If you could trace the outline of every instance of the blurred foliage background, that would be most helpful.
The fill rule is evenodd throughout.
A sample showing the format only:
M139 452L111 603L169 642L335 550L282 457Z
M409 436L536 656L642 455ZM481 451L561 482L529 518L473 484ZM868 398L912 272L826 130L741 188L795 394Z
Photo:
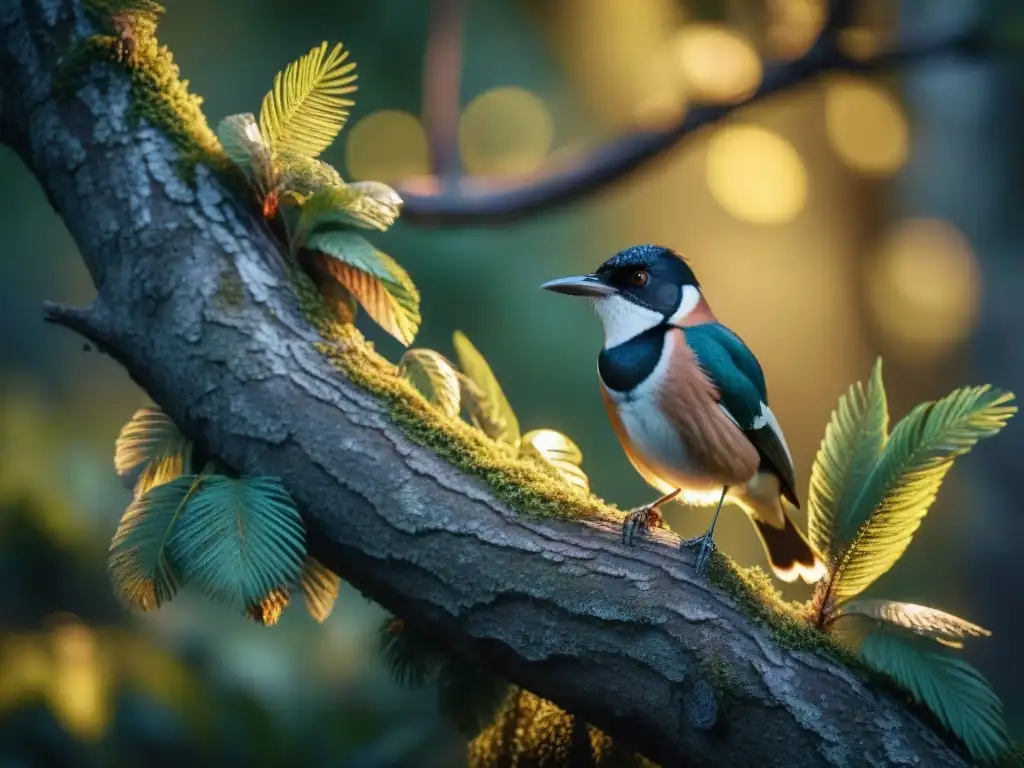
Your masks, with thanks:
M834 74L746 110L692 137L624 182L587 202L502 227L423 229L401 220L386 237L386 249L407 268L423 293L424 325L416 343L451 355L451 331L462 328L488 358L526 429L551 426L576 439L596 493L624 507L647 501L652 493L629 467L605 418L594 376L600 329L585 308L536 290L545 279L591 269L624 245L657 241L689 256L720 319L741 334L763 362L773 405L793 450L802 488L832 407L851 381L866 378L875 355L882 353L893 418L961 384L986 382L1024 392L1024 271L1020 132L1024 70L1015 58L972 62L937 58L884 78ZM436 715L434 690L405 690L392 683L374 651L382 610L348 588L323 627L294 607L270 630L186 595L147 617L127 616L113 601L106 575L106 548L129 496L112 472L112 440L145 396L110 359L86 351L76 337L41 323L40 301L87 302L93 290L69 235L18 158L2 150L4 259L0 261L0 728L0 765L187 765L236 761L244 765L455 766L465 763L465 743ZM812 41L825 14L822 0L475 0L466 17L458 147L465 174L528 175L565 151L629 129L677 120L691 100L738 98L759 84L762 60L798 57ZM265 0L173 0L159 31L214 123L226 114L256 110L276 71L323 39L344 41L358 65L360 89L349 125L324 157L349 177L398 183L431 172L430 150L422 122L422 62L430 12L427 0L269 2ZM1013 607L1024 599L1024 527L1014 483L1024 450L1024 424L1018 418L997 439L959 462L912 548L875 592L946 609L994 630L994 638L968 647L968 658L993 681L1017 738L1024 732L1024 670L1016 661L1024 623ZM845 44L869 54L895 33L919 33L1009 9L1011 0L863 0ZM717 543L741 563L762 563L763 554L745 522L732 512L719 525ZM684 537L702 532L710 511L666 509L669 523ZM396 359L399 345L367 326L381 350ZM808 590L792 585L786 595L805 598Z

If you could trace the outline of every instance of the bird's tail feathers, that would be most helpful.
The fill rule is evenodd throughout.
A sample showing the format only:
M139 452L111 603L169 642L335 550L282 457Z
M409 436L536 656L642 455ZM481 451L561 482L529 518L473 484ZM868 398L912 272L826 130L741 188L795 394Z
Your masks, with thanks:
M809 584L815 583L825 576L827 569L822 559L814 550L801 531L793 522L783 508L784 527L780 529L755 518L751 518L761 539L773 571L778 579L788 583L794 582L798 578Z

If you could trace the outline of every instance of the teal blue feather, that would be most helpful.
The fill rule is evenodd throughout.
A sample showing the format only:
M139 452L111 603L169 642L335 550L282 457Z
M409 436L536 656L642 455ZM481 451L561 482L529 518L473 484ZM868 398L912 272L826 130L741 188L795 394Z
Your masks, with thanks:
M706 323L684 328L686 341L693 351L702 370L718 390L721 404L736 421L758 451L761 458L761 468L772 471L781 478L783 494L796 506L800 506L795 486L795 474L791 458L782 437L764 417L765 409L768 403L766 382L761 367L754 354L735 333L719 323Z
M694 352L702 369L720 391L722 404L744 429L750 429L762 411L762 403L767 403L767 395L764 377L757 359L738 336L721 324L707 323L684 328L686 341Z

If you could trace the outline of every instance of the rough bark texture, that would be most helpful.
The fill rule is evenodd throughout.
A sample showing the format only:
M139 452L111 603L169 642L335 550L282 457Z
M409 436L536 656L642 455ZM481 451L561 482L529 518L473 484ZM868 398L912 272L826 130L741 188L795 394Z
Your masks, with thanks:
M131 89L123 67L101 62L85 68L70 98L57 99L53 87L56 69L68 45L91 29L77 0L0 0L0 138L26 162L74 237L97 286L98 298L85 310L49 307L50 319L76 329L113 356L198 444L245 473L278 475L301 506L313 536L312 551L367 596L488 663L514 681L580 715L663 765L749 766L964 765L963 760L891 695L874 690L834 660L813 653L784 650L728 597L693 574L691 554L671 546L677 539L663 532L629 551L621 546L614 526L529 519L499 501L481 481L455 469L406 437L382 402L345 379L313 347L318 338L301 314L285 275L280 247L267 228L201 165L191 186L173 171L179 150L153 125L128 120ZM708 729L707 709L692 706L710 678L719 696L715 728ZM227 300L224 285L241 286Z

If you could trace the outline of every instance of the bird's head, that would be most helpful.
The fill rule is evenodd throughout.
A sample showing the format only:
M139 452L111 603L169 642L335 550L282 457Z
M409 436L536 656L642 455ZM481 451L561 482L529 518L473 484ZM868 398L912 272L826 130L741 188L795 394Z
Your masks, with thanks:
M690 267L680 255L670 249L656 245L639 245L622 250L599 267L595 273L552 280L543 284L540 288L569 295L582 296L590 299L604 327L606 348L614 347L650 329L663 324L683 325L694 319L694 314L711 314L702 298L700 285Z

